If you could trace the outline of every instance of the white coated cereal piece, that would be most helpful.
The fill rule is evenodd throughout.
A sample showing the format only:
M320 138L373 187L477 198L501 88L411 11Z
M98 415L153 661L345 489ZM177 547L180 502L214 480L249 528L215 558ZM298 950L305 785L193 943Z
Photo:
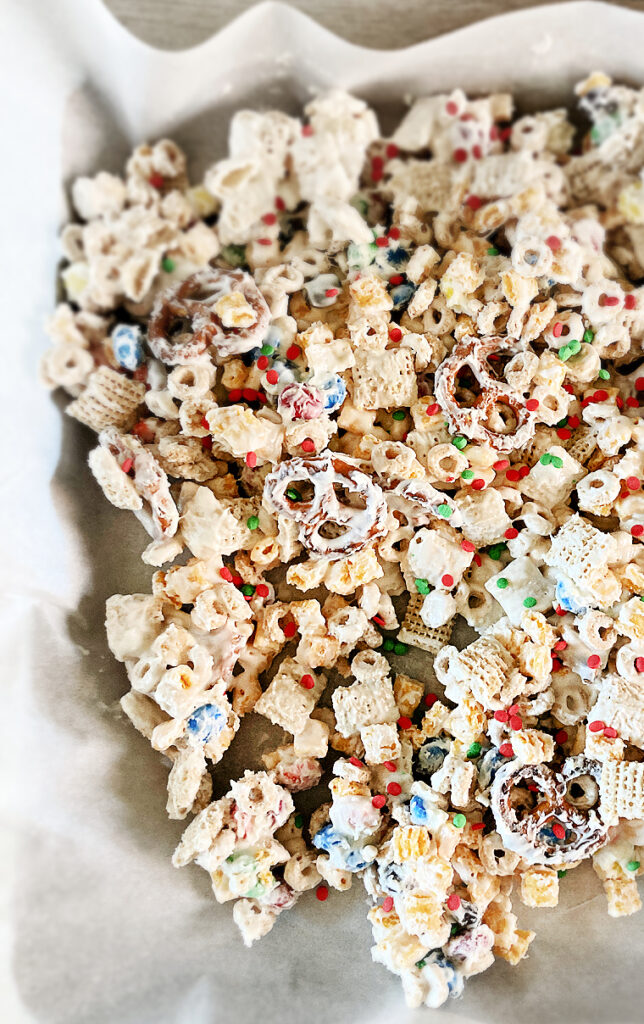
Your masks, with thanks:
M328 567L324 577L324 584L331 593L345 595L353 594L357 588L380 578L384 575L384 571L377 558L374 544L370 544L354 555L345 556L331 563L327 563Z
M353 402L360 409L394 408L401 406L411 406L417 399L417 382L413 355L409 349L399 348L383 352L363 351L356 351L356 364L352 369L354 389Z
M459 494L455 500L462 517L462 531L465 538L470 541L477 547L486 546L500 540L511 525L511 521L506 511L503 496L494 488L488 488L477 492L473 491Z
M107 500L117 508L135 511L142 509L143 503L141 496L137 492L134 482L129 475L122 470L120 464L116 458L107 448L100 446L91 451L88 458L88 463L92 473L102 490Z
M588 511L598 515L605 516L610 515L613 503L621 491L619 478L613 473L607 470L601 469L589 474L579 481L576 486L579 508L584 511Z
M121 707L136 729L149 740L157 727L168 720L168 716L159 707L154 700L143 693L131 690L121 698L120 703Z
M254 543L256 539L248 528L240 523L231 510L207 487L197 487L185 501L183 495L191 493L182 491L181 510L181 531L186 544L197 558L207 558L229 554L248 545L244 542Z
M145 387L143 383L131 380L107 366L101 366L90 378L87 388L78 398L66 407L66 412L98 433L108 427L115 427L120 430L127 430L132 424L145 397Z
M235 803L234 818L236 832L239 840L243 840L249 845L268 840L278 828L285 824L294 807L290 793L283 787L275 783L270 774L263 772L253 772L246 770L242 778L231 783L228 795Z
M589 721L598 720L615 729L620 738L639 747L644 747L644 695L641 684L634 682L612 673L607 673L602 680L599 697L596 703L589 713Z
M348 737L370 725L396 722L398 718L398 710L395 702L392 685L389 679L381 677L362 682L357 682L348 687L339 687L333 692L332 701L338 731L342 737Z
M206 759L202 749L197 747L180 749L174 761L168 780L168 790L167 813L171 819L180 820L185 818L193 805L198 793L203 777L208 774L206 766Z
M549 449L531 469L529 474L520 482L521 490L526 496L551 507L565 503L576 484L585 474L585 469L559 445L553 445Z
M305 725L304 729L294 735L294 751L298 757L308 757L323 758L327 755L330 730L326 723L317 719L310 718Z
M281 423L274 422L263 415L256 414L246 407L238 405L220 408L214 406L206 412L205 417L216 448L221 449L236 458L244 458L250 451L254 452L259 460L276 463L279 459L283 443L284 429Z
M420 594L411 594L409 598L404 619L398 634L398 640L402 642L426 651L435 655L449 642L453 626L453 620L438 627L428 627L421 618L421 611L425 598Z
M307 223L310 241L313 246L331 253L341 250L349 242L357 244L370 244L373 240L373 233L358 211L346 201L327 197L315 199L310 206Z
M396 726L391 724L376 724L363 727L359 732L365 749L365 759L368 764L381 764L388 760L394 760L399 756L401 749Z
M374 444L371 450L371 458L372 464L377 473L389 478L409 480L423 478L426 472L416 458L412 449L402 442L386 441Z
M408 567L416 578L427 580L434 587L450 589L459 582L472 560L472 552L464 551L456 533L444 535L437 530L421 529L416 532L409 545L406 558ZM453 581L450 585L442 582L444 576L450 576Z
M255 711L295 735L301 732L306 727L309 718L326 685L326 677L319 673L306 672L305 668L293 659L287 658L282 663L277 673L256 704ZM302 676L310 676L314 681L314 687L306 688L301 682Z
M163 628L163 600L153 595L134 594L132 595L114 595L106 601L106 628L109 648L119 662L142 657Z
M600 531L579 515L573 515L561 527L553 538L550 549L545 560L548 565L560 569L572 578L585 577L593 570L605 568L611 559L615 543L611 536Z
M239 929L245 946L249 948L258 940L270 932L278 916L276 911L262 905L256 899L237 899L233 907L233 920Z
M545 578L529 556L522 556L509 563L498 573L485 583L485 587L488 591L501 606L513 625L520 626L523 613L526 607L530 607L539 612L547 612L552 608L554 599L554 585ZM529 605L524 604L525 600L530 601ZM503 581L508 581L505 587ZM499 580L502 584L499 588Z
M353 647L365 632L369 625L369 620L364 611L356 607L346 606L339 609L327 618L327 626L329 634L337 639L342 644L349 644ZM373 613L377 614L377 606Z
M320 875L330 886L339 891L345 891L351 888L353 876L352 872L335 867L331 862L329 856L325 854L317 856L316 867Z
M494 637L483 636L459 651L451 645L444 648L435 660L434 669L439 679L445 683L445 695L459 704L469 691L485 709L496 710L512 703L523 690L526 682L525 678L515 667L514 660L506 648Z
M122 179L106 172L99 172L94 178L80 177L75 180L72 186L72 202L81 219L89 221L99 217L117 214L122 210L126 200L126 188Z
M429 628L433 629L444 626L453 619L458 610L457 601L450 593L436 589L425 597L420 612L421 621Z
M603 762L600 786L600 813L603 821L608 825L615 825L620 818L631 820L644 819L644 764L639 762L617 762L612 759Z
M537 764L551 761L554 757L555 745L553 737L547 733L536 729L525 728L512 733L512 745L514 753L519 762L523 764Z

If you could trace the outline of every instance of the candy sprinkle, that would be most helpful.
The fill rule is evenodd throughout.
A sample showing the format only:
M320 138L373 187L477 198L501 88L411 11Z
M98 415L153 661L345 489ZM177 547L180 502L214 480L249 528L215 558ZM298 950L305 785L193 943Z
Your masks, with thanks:
M443 503L437 507L437 511L440 516L444 518L449 518L452 514L453 511L450 505Z
M565 839L566 831L563 825L557 822L552 825L552 831L554 836L558 839Z
M326 885L319 885L316 890L316 896L319 901L323 902L327 900L329 893L329 891Z
M404 410L400 409L396 410L392 413L392 418L397 421L404 420L406 414Z
M477 742L473 742L468 749L466 753L466 757L471 758L475 758L480 754L481 748L481 744Z
M378 794L372 797L372 804L375 808L380 809L386 804L386 798L383 794Z
M310 674L304 674L300 680L300 684L306 689L311 689L314 687L315 683L313 676Z
M405 716L401 716L397 721L398 727L402 730L408 730L412 728L412 720Z
M601 659L599 655L594 654L589 656L587 660L587 666L593 670L599 668L601 663Z
M630 860L626 866L628 871L632 872L637 871L640 867L640 861L634 860Z
M397 655L405 655L408 651L407 645L401 642L396 642L394 645L394 653Z
M390 782L387 786L387 791L390 795L394 796L398 796L402 792L402 788L399 783L395 782Z
M383 900L382 907L383 912L388 913L393 909L394 903L392 896L388 896Z
M588 726L589 731L594 733L603 731L606 727L604 722L600 720L595 720L590 722Z
M528 596L523 601L523 606L527 608L533 608L537 603L537 599L532 596Z
M499 750L500 754L504 757L511 757L515 754L511 743L507 742L500 745Z
M430 592L430 586L427 580L418 578L414 581L418 593L425 595Z
M453 825L457 828L463 828L466 824L467 820L465 814L459 813L454 816L453 821Z
M447 906L449 910L453 911L458 910L461 904L461 900L457 893L453 893L448 896L447 902Z
M508 578L502 577L498 579L496 584L499 589L506 589L509 584Z

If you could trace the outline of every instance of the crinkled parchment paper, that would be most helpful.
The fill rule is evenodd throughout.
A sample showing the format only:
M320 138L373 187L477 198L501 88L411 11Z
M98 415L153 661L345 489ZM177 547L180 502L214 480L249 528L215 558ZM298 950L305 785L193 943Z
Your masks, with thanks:
M632 83L644 79L644 14L593 3L560 4L504 16L403 51L379 53L349 45L280 4L260 4L207 43L187 52L158 52L131 38L96 0L4 0L2 7L2 219L0 227L2 282L2 530L1 593L3 826L1 941L8 951L0 984L0 1017L9 1024L30 1020L60 1024L296 1024L460 1021L587 1024L641 1021L644 992L642 916L611 921L591 871L576 870L562 883L560 908L533 913L518 907L521 923L539 931L529 959L515 969L502 962L467 984L465 995L441 1011L406 1011L399 981L369 959L370 936L361 884L320 904L311 893L250 953L243 948L227 907L215 904L206 873L195 868L176 871L169 860L183 826L165 815L167 766L118 712L117 700L127 687L124 672L107 651L103 628L104 600L113 593L148 589L151 570L138 559L146 538L134 518L107 505L90 476L84 460L92 439L37 385L36 364L47 343L40 324L55 302L56 232L65 214L63 184L77 173L119 169L130 145L169 132L187 149L195 175L224 152L228 118L238 105L275 105L294 111L314 88L341 84L376 103L386 131L401 111L403 95L462 87L472 92L509 87L526 109L563 102L574 82L597 66ZM246 722L223 768L239 772L249 748ZM269 742L269 726L257 720L252 747ZM215 796L227 788L222 769Z

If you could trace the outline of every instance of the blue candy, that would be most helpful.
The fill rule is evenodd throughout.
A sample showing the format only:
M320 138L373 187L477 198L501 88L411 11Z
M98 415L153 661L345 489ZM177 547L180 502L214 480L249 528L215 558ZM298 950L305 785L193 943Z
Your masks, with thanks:
M141 365L145 357L142 342L142 333L139 326L127 324L118 324L112 331L111 337L115 359L125 370L134 371Z
M409 808L412 824L419 825L424 825L428 818L427 810L424 802L420 796L415 795L411 799Z
M491 784L497 771L508 759L501 754L498 748L494 747L487 750L478 763L478 785L480 790L486 790Z
M401 891L403 886L402 879L403 869L401 865L394 863L389 863L379 867L378 872L379 883L382 889L387 893L391 895L395 895Z
M390 294L393 302L393 311L399 311L406 308L416 290L415 286L407 282L394 287Z
M188 737L199 742L208 743L213 735L218 735L224 727L227 718L221 708L213 704L207 704L195 709L188 721L186 727Z
M450 748L451 741L446 738L435 737L428 740L420 747L417 757L418 763L418 773L422 776L428 777L440 769L447 754Z
M328 823L319 830L313 837L312 842L315 847L322 850L328 854L332 865L340 869L355 872L360 870L367 866L367 862L362 854L359 846L352 844L348 838L335 830L332 824Z
M573 583L562 576L556 583L555 591L556 597L559 604L564 610L577 614L584 614L587 610L587 606L582 604L579 593Z
M317 380L311 381L323 392L324 402L324 408L325 412L329 413L334 411L342 405L346 397L346 386L342 378L338 374L333 374L322 380Z

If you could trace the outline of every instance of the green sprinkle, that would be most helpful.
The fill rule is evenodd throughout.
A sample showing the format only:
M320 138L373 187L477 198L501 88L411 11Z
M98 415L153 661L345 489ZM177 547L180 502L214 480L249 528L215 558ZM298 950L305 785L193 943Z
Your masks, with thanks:
M490 547L489 552L489 557L496 561L499 560L503 552L507 546L503 541Z
M456 447L461 451L466 447L468 443L466 438L462 436L458 435L452 439L452 444Z
M591 343L594 338L594 332L589 328L584 331L583 338L584 343Z
M465 469L461 474L461 478L465 480L469 480L473 478L474 476L474 471L470 469Z
M421 969L425 967L426 966L426 962L425 958L420 960L415 963L416 968Z
M297 814L294 819L294 824L296 828L301 829L303 825L303 818L302 814Z
M396 642L394 645L394 653L397 655L403 655L407 653L408 649L407 645L401 642Z
M491 247L487 249L487 254L491 256L495 256L499 254L499 250L496 247L492 246Z
M564 345L558 352L559 358L563 361L567 361L572 354L572 352L568 345Z
M454 923L451 927L450 932L450 936L452 936L456 935L459 931L459 925Z
M546 452L540 457L539 462L544 466L549 465L552 461L553 457L550 453Z
M425 595L430 592L430 585L426 579L419 578L414 581L418 593Z
M286 495L290 500L295 501L302 501L302 496L299 491L294 488L290 488L286 490Z
M507 588L509 584L508 578L502 577L497 580L497 587L502 590Z
M557 876L558 878L562 878L566 876L567 874L567 870L563 869L559 869L557 872Z
M258 528L259 524L259 517L255 515L251 515L247 520L247 526L250 530L254 530Z
M581 349L581 342L578 340L573 340L568 342L568 347L572 355L578 354Z
M551 459L551 463L555 468L559 469L563 467L563 461L561 457L552 454Z
M632 872L637 871L640 867L640 861L632 860L626 864L627 870Z
M273 351L273 346L268 343L264 343L261 347L261 354L263 355L270 356Z
M463 828L466 824L467 820L464 814L459 813L454 816L453 821L453 825L458 828Z
M394 641L390 638L386 638L383 643L383 647L385 651L394 651Z
M437 511L440 516L444 518L449 518L452 514L453 511L450 505L443 503L437 507Z
M252 596L255 592L255 586L250 584L244 584L240 589L244 596Z
M481 745L477 742L473 742L469 748L466 755L469 758L473 758L477 757L480 753L481 749Z
M610 379L610 372L603 368L599 370L598 377L603 380L607 380Z
M404 420L406 414L405 414L404 410L400 409L392 412L392 419L399 421Z
M533 608L537 603L537 599L531 596L527 597L523 600L523 606L527 608Z
M237 268L246 264L246 249L245 245L236 245L232 244L223 248L220 254L223 260L231 266Z
M162 269L169 273L174 270L176 265L174 260L166 256L162 261Z
M558 428L562 428L566 426L568 420L567 416L563 418L563 419L556 423L556 427Z

